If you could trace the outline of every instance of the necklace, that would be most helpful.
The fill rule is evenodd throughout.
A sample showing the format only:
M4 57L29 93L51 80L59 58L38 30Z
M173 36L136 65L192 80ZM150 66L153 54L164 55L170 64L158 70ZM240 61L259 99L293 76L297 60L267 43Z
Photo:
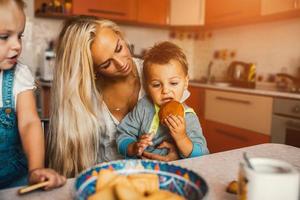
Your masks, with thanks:
M138 77L130 84L132 85L127 87L129 87L131 91L128 91L127 94L123 100L121 104L119 101L119 104L112 105L108 105L109 109L113 112L120 113L126 113L130 111L135 106L138 93L139 93L139 77ZM110 96L114 98L116 97Z
M118 84L126 84L122 86L127 86L125 87L121 87L121 90L116 88L111 91L112 87L110 87L108 94L105 99L107 99L105 101L110 111L113 112L121 114L121 113L125 114L129 112L133 107L136 104L137 96L139 93L140 81L138 73L136 67L134 67L134 71L132 75L133 77L128 83L122 82Z

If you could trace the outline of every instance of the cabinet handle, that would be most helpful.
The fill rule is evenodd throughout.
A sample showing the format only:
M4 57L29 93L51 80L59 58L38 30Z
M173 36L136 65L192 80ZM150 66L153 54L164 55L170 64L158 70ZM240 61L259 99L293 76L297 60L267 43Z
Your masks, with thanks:
M289 121L286 121L286 128L297 129L295 130L300 130L300 123L295 122L291 120L287 120Z
M222 134L235 139L238 140L242 141L247 142L247 139L241 136L228 132L221 129L216 129L216 132L218 132Z
M292 112L296 114L298 114L300 111L300 106L296 105L298 106L293 107Z
M95 13L99 13L112 15L125 16L126 16L126 13L122 12L111 11L107 10L92 9L88 9L88 12Z
M240 11L235 11L233 12L228 12L221 14L215 16L215 18L222 18L231 17L238 16L243 13Z
M230 98L217 96L216 99L219 100L233 102L244 104L250 105L252 103L250 101L237 99Z
M298 0L294 0L294 8L297 9L298 7Z

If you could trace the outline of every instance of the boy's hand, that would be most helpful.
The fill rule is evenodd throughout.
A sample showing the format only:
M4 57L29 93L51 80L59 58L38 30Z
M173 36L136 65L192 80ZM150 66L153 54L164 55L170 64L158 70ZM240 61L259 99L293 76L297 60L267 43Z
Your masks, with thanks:
M169 128L170 132L171 135L176 142L186 138L187 137L185 129L186 129L185 121L183 117L180 116L170 115L164 121L168 128Z
M144 151L149 145L153 145L152 141L153 135L151 134L143 134L143 136L142 134L137 142L136 141L133 147L133 151L135 155L140 156L141 156Z
M164 148L168 149L168 154L164 156L161 155L148 152L143 152L142 157L143 159L147 159L163 161L167 162L170 161L178 160L180 158L177 152L177 150L175 144L170 143L166 141L164 141L156 148Z
M66 183L66 179L65 177L60 175L55 171L53 169L45 168L38 168L40 169L35 169L29 172L29 176L28 178L29 180L29 184L34 184L45 181L49 181L49 184L43 188L46 190L47 190L62 186L63 185Z

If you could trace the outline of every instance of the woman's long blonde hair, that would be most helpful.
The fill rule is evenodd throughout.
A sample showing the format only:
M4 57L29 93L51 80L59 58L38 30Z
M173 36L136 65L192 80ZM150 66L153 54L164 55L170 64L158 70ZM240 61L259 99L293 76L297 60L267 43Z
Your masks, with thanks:
M97 90L94 78L93 62L91 48L97 29L105 27L109 27L117 33L122 35L117 25L110 21L106 20L97 20L96 18L83 16L77 16L66 21L59 37L56 55L56 62L54 72L54 78L52 87L50 127L47 142L47 163L49 167L68 177L73 177L84 169L93 165L97 162L97 154L99 151L100 133L106 130L101 117L101 93Z

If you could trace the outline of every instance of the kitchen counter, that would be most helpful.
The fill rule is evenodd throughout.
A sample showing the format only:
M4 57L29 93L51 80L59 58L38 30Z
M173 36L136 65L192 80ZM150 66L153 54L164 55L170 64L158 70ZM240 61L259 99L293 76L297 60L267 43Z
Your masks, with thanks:
M300 148L281 144L275 144L267 143L269 144L264 144L227 151L208 155L202 157L186 159L175 161L173 163L190 169L198 173L206 180L209 187L209 191L207 199L212 200L236 200L236 195L225 192L226 187L229 182L237 178L239 163L243 161L242 154L243 152L247 152L250 157L265 157L283 160L288 162L296 166L300 171ZM41 200L39 199L50 200L54 199L59 200L69 200L74 198L74 179L68 179L67 184L60 188L50 191L37 191L21 196L16 195L19 188L15 188L4 190L0 190L0 199L3 200Z
M282 92L275 89L270 89L269 87L265 87L262 85L257 85L256 88L252 89L253 88L247 88L228 86L221 86L212 84L202 83L194 81L190 81L189 84L192 86L203 87L203 88L220 90L232 92L236 92L243 93L259 95L277 97L288 98L295 99L299 99L300 101L300 93L296 93Z

